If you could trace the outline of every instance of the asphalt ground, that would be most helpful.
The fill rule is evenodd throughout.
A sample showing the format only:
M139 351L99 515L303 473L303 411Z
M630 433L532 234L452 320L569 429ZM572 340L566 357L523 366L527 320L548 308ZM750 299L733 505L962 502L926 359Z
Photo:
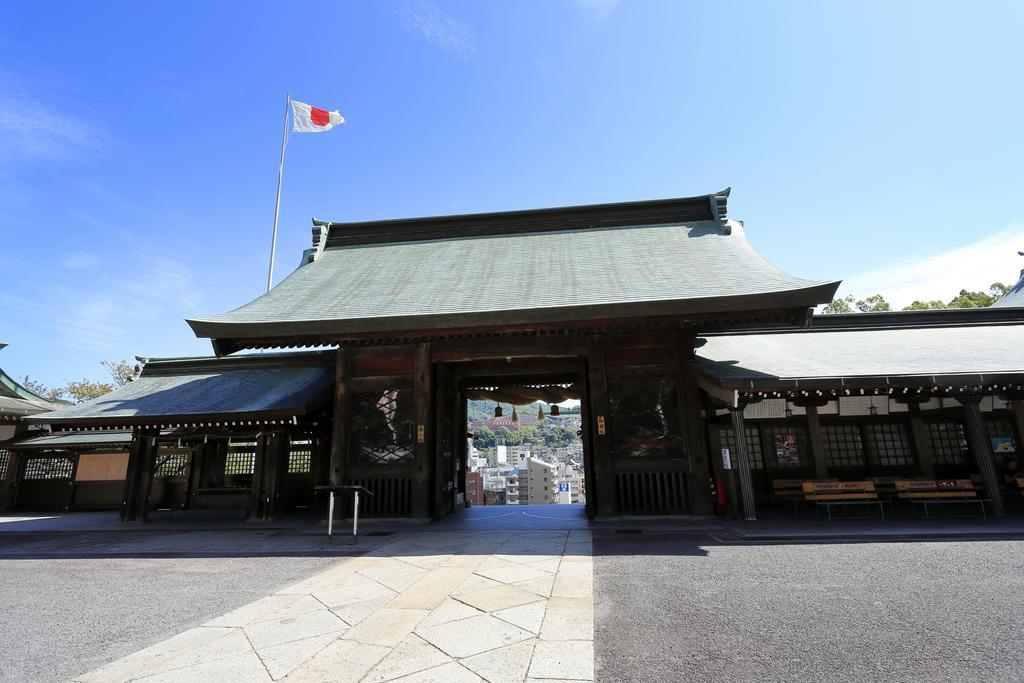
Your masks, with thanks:
M337 557L291 557L149 558L127 557L79 559L12 559L0 561L0 681L60 681L88 671L248 603L345 560Z
M748 544L723 542L698 534L646 534L626 536L595 534L595 648L598 681L929 680L1023 680L1024 671L1024 541L1011 540L856 543L816 542L812 543Z

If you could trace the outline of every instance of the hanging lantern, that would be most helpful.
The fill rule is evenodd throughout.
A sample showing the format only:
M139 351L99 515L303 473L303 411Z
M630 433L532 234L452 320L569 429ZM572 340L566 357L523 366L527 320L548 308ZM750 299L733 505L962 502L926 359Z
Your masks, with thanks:
M495 406L494 415L495 418L502 417L503 415L503 411L502 406L499 404Z
M560 409L558 403L550 406L549 414L556 417L560 415Z

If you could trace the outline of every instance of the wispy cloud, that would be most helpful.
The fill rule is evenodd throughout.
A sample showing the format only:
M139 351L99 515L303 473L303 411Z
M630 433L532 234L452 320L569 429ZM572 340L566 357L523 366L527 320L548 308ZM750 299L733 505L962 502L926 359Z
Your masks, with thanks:
M63 255L58 259L58 263L61 267L74 270L87 270L99 265L101 261L98 255L94 253L84 252L72 252Z
M610 17L621 0L573 0L575 5L583 11L596 19L603 21Z
M97 130L79 117L46 100L37 93L20 84L17 79L4 72L0 72L0 155L11 161L72 158L92 151L100 147L101 135Z
M1017 252L1024 249L1024 224L1015 224L977 241L941 253L895 260L884 266L845 278L839 291L839 295L853 294L859 298L879 292L896 308L901 308L917 300L951 300L963 289L986 291L993 282L1015 283L1024 262Z
M407 0L395 9L402 28L408 32L422 34L431 44L454 53L463 58L467 58L477 52L473 35L468 27L426 0Z
M58 336L69 349L109 353L119 349L129 340L137 340L140 331L175 317L180 319L198 307L201 293L194 283L198 281L197 275L184 261L167 255L136 254L131 259L113 259L119 265L115 274L108 265L102 267L103 274L94 280L95 286L86 285L73 291L64 291L65 313L55 319Z

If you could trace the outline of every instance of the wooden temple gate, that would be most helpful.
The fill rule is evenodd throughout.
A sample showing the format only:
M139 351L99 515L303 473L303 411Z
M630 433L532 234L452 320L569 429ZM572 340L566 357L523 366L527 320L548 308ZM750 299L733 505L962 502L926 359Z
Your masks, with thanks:
M683 331L645 333L558 334L481 339L444 340L382 347L343 347L337 351L335 396L329 470L332 484L361 484L376 493L367 504L367 514L440 518L462 504L465 490L467 382L568 382L580 387L589 515L691 513L710 513L707 448L696 381L687 361L693 354L693 334Z
M127 475L126 518L138 517L150 508L159 428L186 428L194 438L228 425L253 453L248 498L238 500L251 517L275 516L285 508L287 444L282 435L292 427L322 430L324 449L313 449L305 491L320 483L363 485L375 493L366 503L368 515L438 518L458 507L465 495L467 386L481 382L567 382L577 387L581 399L588 514L602 516L621 514L712 514L711 477L701 395L692 363L696 333L723 328L803 325L815 305L830 301L839 283L810 281L788 275L758 256L746 240L743 224L727 217L728 189L693 197L491 213L340 223L314 221L311 248L305 251L298 268L266 294L232 311L187 321L198 337L210 338L217 359L171 359L146 364L139 378L106 401L56 411L47 418L53 423L136 427L136 442ZM215 448L204 442L200 467L224 471ZM189 508L201 505L196 494L217 484L195 484L195 467L189 481ZM166 477L161 495L175 501L184 481ZM298 349L329 346L332 351L237 354L245 350ZM511 275L518 286L512 296L505 282Z

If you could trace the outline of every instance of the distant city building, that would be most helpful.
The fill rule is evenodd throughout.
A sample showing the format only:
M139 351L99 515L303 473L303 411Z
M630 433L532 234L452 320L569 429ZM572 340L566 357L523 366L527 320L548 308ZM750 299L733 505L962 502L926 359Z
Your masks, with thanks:
M506 492L503 490L484 490L484 505L506 505Z
M465 491L466 500L472 505L484 505L484 492L483 473L476 471L468 471L466 474L466 493Z

